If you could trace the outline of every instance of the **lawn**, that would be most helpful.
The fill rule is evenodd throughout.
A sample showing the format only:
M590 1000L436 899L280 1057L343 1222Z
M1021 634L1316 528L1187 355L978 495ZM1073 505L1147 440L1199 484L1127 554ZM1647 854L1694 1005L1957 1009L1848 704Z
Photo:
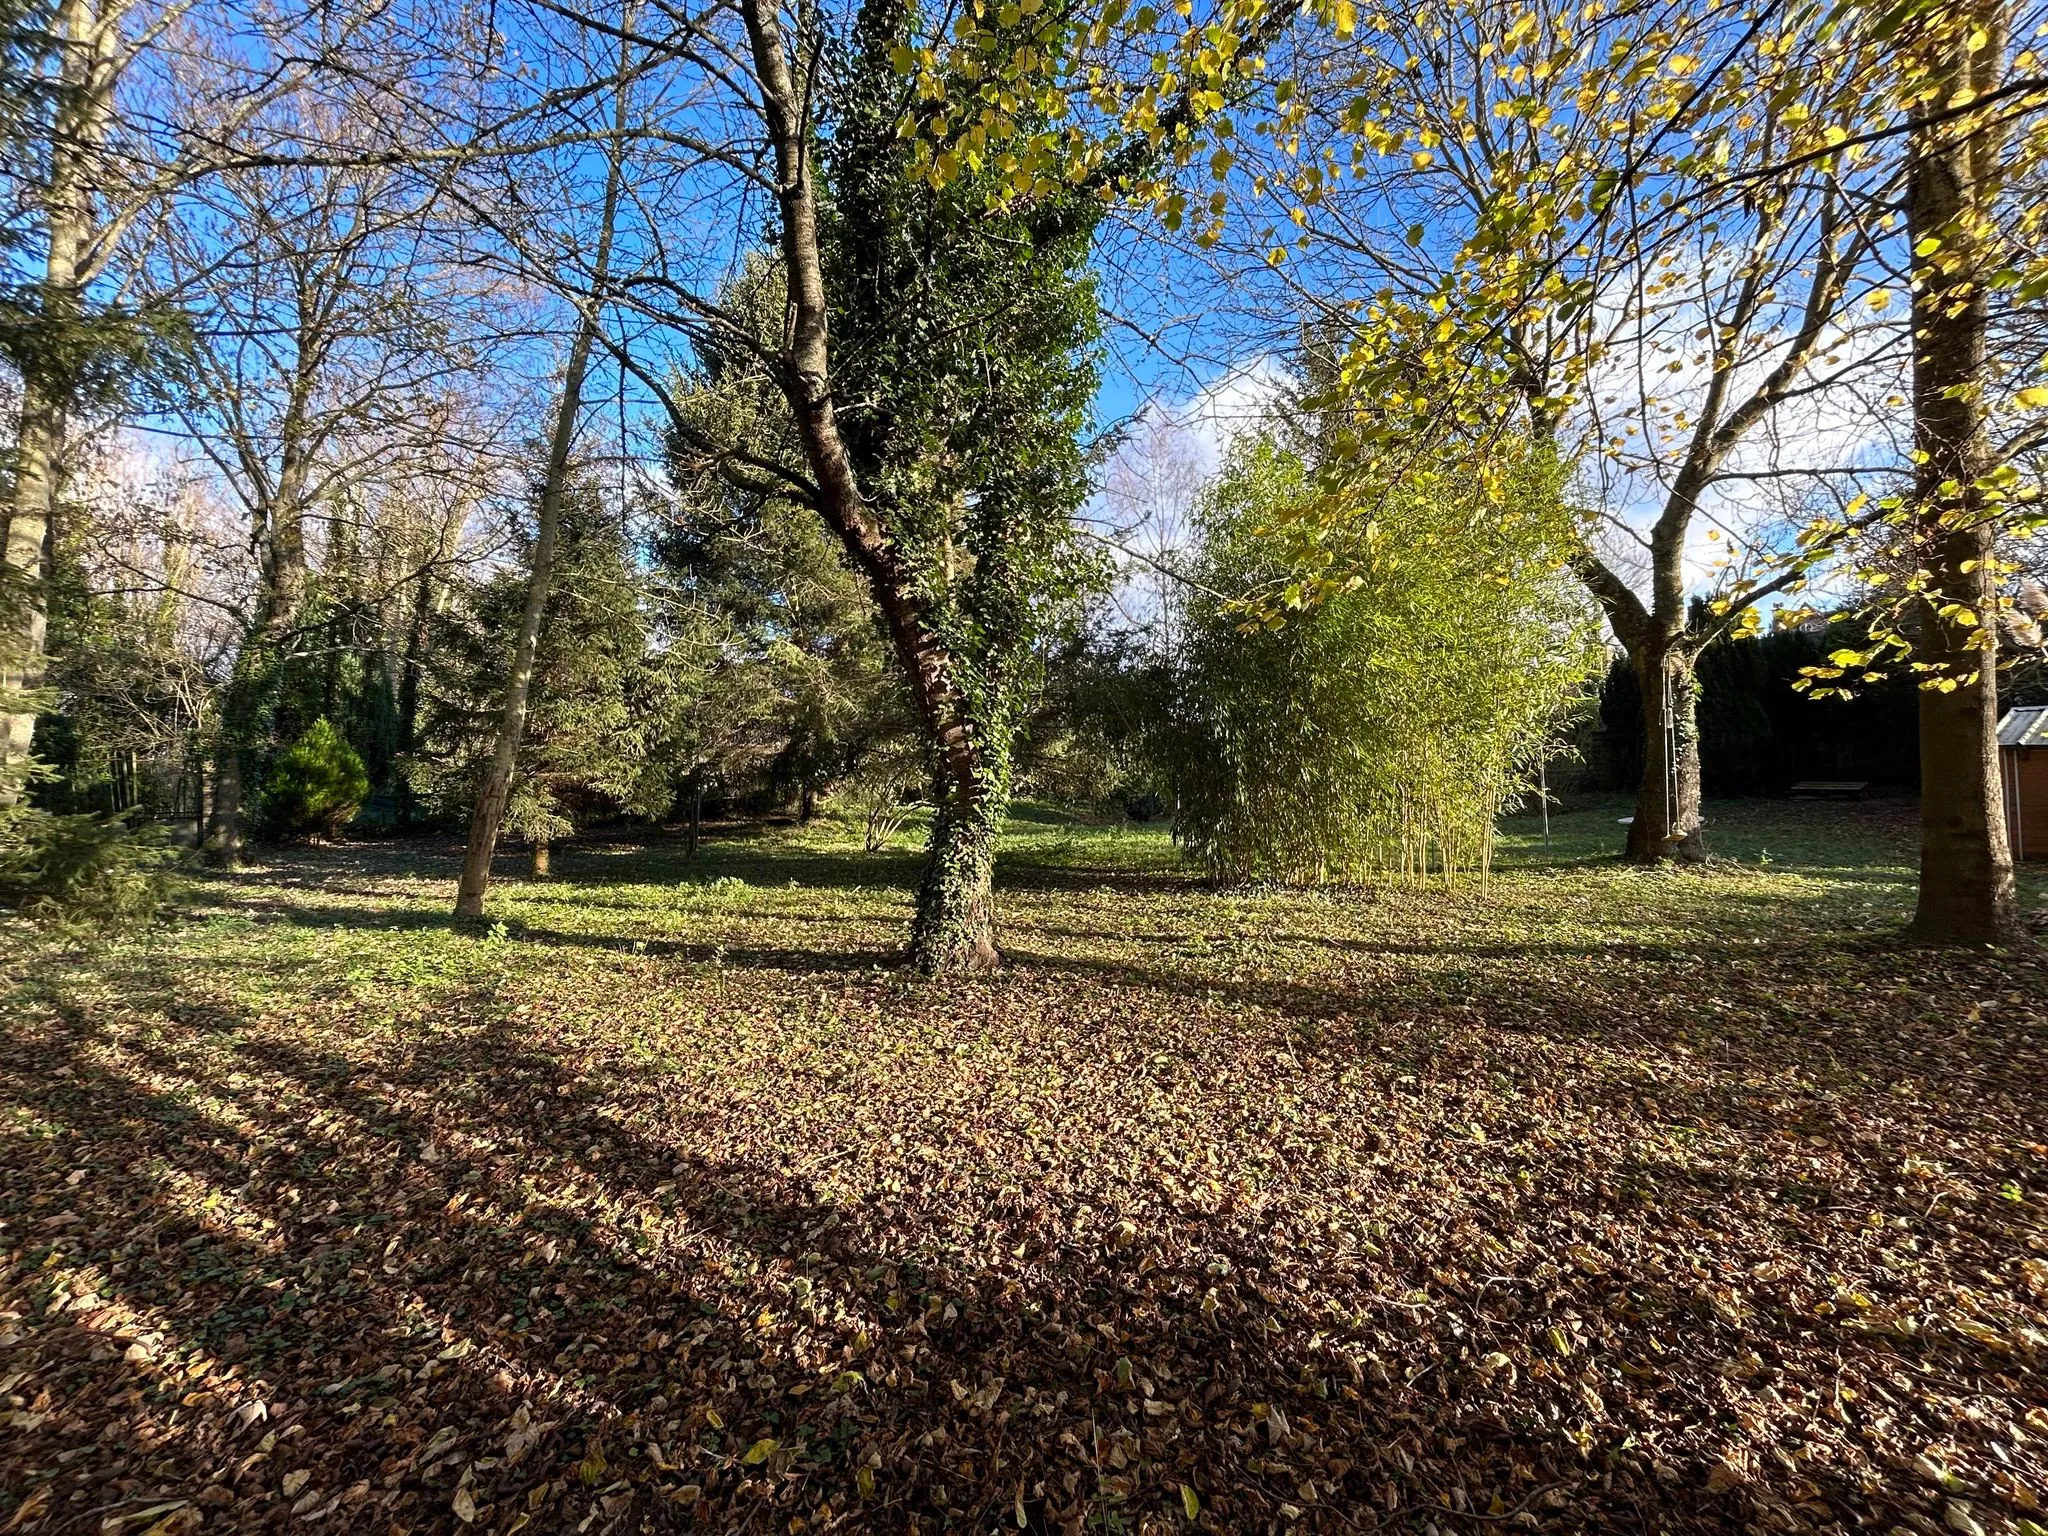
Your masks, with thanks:
M1896 806L1719 806L1708 871L1622 869L1614 804L1507 828L1495 877L1446 890L1214 890L1180 868L1163 833L1020 814L1002 864L1004 971L985 982L922 984L892 968L916 855L865 855L829 828L722 835L692 862L676 843L590 840L560 850L554 882L500 885L489 932L451 927L454 845L374 844L296 852L198 887L189 913L148 938L71 947L9 931L0 1121L0 1531L38 1532L1180 1531L2040 1531L2048 1496L2048 982L2042 955L1940 956L1895 947L1912 895L1909 818Z

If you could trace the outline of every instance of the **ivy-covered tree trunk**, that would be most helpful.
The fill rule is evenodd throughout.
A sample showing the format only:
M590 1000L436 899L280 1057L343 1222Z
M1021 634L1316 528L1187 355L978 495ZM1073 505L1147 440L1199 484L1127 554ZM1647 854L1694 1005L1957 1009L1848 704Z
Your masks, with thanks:
M1918 713L1922 778L1920 883L1911 936L1938 944L2002 943L2017 937L2020 927L1996 743L1997 610L1992 575L1994 508L1988 504L1986 477L1995 469L1984 413L1989 308L1981 221L1990 220L2002 135L1983 125L1966 134L1960 125L1921 125L1913 132L1906 208L1911 245L1930 253L1913 286L1913 404L1917 455L1914 535L1925 586L1915 660L1925 669ZM2003 6L1981 0L1957 14L1929 18L1913 44L1930 53L1930 75L1945 86L1933 99L1944 102L1966 90L1981 98L1997 87L2007 40Z
M1673 856L1689 862L1703 862L1707 854L1701 810L1702 785L1697 717L1698 687L1691 650L1679 644L1658 645L1653 642L1640 647L1630 658L1641 696L1644 731L1644 771L1626 845L1626 857L1633 862L1656 862Z
M777 192L787 317L773 338L773 382L788 407L803 461L803 498L830 528L873 598L915 704L938 790L932 840L907 955L926 974L985 970L997 962L991 881L998 833L1007 811L1017 698L1047 611L1073 579L1063 552L1088 481L1078 439L1097 382L1089 349L1100 321L1087 269L1087 240L1102 205L1093 188L1064 192L1027 216L997 211L966 190L933 191L913 167L901 133L897 55L917 18L904 0L869 0L861 6L854 53L827 148L815 133L806 78L819 37L801 30L793 51L776 0L742 0ZM834 198L822 208L813 181L821 158L831 165ZM834 376L835 348L843 346L854 377Z
M925 869L920 884L909 946L909 960L927 974L968 973L993 969L999 962L994 929L993 874L997 842L1007 806L1006 786L986 782L978 771L969 781L940 782Z

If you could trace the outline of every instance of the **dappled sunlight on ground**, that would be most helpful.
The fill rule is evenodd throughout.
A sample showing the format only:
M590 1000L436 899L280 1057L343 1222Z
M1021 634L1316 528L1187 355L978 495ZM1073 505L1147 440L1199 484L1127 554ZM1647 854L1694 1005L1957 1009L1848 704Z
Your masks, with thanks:
M454 845L314 849L202 887L192 917L143 942L37 953L13 973L0 1071L0 1527L26 1531L347 1530L1406 1530L2014 1529L2048 1493L2048 981L2038 956L1943 958L1893 949L1912 886L1898 807L1719 807L1720 864L1705 871L1630 871L1603 859L1618 811L1603 805L1556 819L1550 852L1517 820L1490 882L1326 893L1213 889L1178 866L1164 834L1036 816L1017 825L1003 867L1004 972L988 981L923 986L895 970L915 854L861 855L827 828L717 839L693 862L673 842L564 845L554 882L500 886L491 929L448 925Z

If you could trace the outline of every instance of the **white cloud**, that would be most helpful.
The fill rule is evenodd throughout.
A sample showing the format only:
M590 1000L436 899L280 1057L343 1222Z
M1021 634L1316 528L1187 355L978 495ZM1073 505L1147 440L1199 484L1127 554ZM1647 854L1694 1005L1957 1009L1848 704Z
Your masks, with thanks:
M1705 489L1688 532L1683 564L1688 591L1705 592L1726 581L1728 562L1784 546L1792 531L1818 511L1835 510L1857 489L1872 489L1898 473L1910 433L1899 333L1889 318L1858 303L1827 333L1794 393L1773 407L1726 458L1719 479ZM1703 305L1677 302L1646 316L1624 297L1606 309L1611 348L1587 382L1573 421L1586 452L1581 461L1582 494L1608 518L1599 544L1617 572L1647 595L1649 533L1667 502L1712 379ZM1751 396L1782 357L1799 317L1787 309L1754 337L1747 356L1731 377L1720 420ZM1714 287L1695 278L1673 289L1694 292Z
M1131 415L1122 442L1107 464L1099 488L1082 512L1082 525L1092 536L1105 541L1118 572L1111 610L1121 622L1157 633L1172 628L1178 585L1172 573L1191 552L1196 511L1203 489L1214 478L1238 439L1271 423L1284 398L1288 378L1278 359L1262 356L1222 374L1182 398L1150 400Z

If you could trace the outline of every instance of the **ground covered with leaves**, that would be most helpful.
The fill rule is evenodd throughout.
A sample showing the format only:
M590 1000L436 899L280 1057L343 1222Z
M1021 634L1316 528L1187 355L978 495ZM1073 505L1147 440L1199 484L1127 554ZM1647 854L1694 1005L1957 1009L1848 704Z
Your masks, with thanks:
M2048 978L2041 953L1937 957L1894 942L1911 893L1906 821L1884 807L1724 807L1720 865L1704 872L1621 869L1611 806L1514 832L1496 878L1452 891L1214 891L1178 868L1163 834L1020 819L1004 857L1005 971L981 982L921 985L892 968L916 861L785 830L717 840L694 862L675 845L590 842L558 852L555 882L502 886L489 932L445 921L458 849L424 844L312 850L198 888L190 914L147 939L72 949L11 931L0 1080L0 1530L30 1532L1225 1531L2040 1531L2048 1514Z

